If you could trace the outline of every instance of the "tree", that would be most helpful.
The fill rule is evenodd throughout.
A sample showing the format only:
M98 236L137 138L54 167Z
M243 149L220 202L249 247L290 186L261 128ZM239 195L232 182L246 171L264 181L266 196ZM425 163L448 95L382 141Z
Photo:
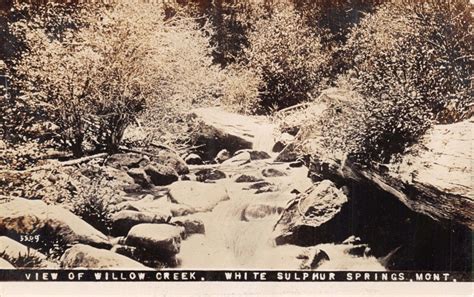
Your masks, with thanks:
M77 156L84 153L84 143L94 143L97 149L104 149L109 152L116 152L123 137L124 131L142 112L148 105L160 106L160 101L169 99L163 97L163 93L169 94L169 89L179 86L174 81L178 79L184 68L176 66L189 62L187 49L178 47L179 43L174 42L178 36L198 40L202 35L195 25L185 21L180 21L178 17L165 21L162 6L158 4L147 4L140 1L125 1L109 7L88 4L80 7L72 23L79 25L68 28L47 26L44 18L38 13L30 19L22 20L14 24L14 30L25 42L27 50L16 63L16 82L30 106L34 108L42 107L47 110L51 120L59 126L63 143ZM62 14L61 5L48 4L46 9L54 9L56 18L69 17ZM170 50L175 56L166 55ZM197 73L186 73L189 77ZM204 46L201 40L198 46Z

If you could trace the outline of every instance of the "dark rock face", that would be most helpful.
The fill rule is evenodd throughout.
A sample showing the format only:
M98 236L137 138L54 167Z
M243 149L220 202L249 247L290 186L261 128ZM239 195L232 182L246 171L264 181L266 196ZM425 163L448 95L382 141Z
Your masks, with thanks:
M144 170L149 177L153 184L157 186L161 186L168 185L178 180L178 174L173 168L162 165L156 164L154 165L148 165Z
M196 180L202 182L209 180L217 180L226 178L226 174L223 172L219 170L210 168L205 168L207 169L202 169L194 173L196 177Z

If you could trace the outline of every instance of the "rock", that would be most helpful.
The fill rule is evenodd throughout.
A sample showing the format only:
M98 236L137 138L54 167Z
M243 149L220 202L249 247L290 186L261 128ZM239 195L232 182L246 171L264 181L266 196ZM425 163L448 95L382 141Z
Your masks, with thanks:
M127 257L131 259L138 260L139 256L139 254L136 247L128 246L127 245L115 244L110 251Z
M288 205L275 226L274 230L277 244L284 244L288 243L302 245L313 245L324 242L330 242L334 241L334 236L333 231L329 226L340 223L341 216L340 215L342 207L347 204L348 198L343 194L341 190L337 189L332 182L326 180L307 190Z
M221 149L227 149L231 154L242 149L251 149L259 146L258 142L261 137L256 137L264 130L273 130L273 126L265 117L250 117L227 112L220 108L202 108L194 111L192 115L198 123L192 138L192 143L196 145L202 145L200 152L205 159L211 160Z
M252 160L257 160L268 159L272 157L267 153L265 151L261 151L248 149L243 149L245 150L240 150L236 152L235 152L234 156L239 155L237 154L245 153L245 152L249 153L251 161Z
M66 242L71 244L76 242L89 244L99 247L110 247L110 242L106 236L69 211L59 206L52 205L48 205L41 201L37 200L31 200L20 198L13 198L8 202L0 204L0 234L4 234L17 239L21 234L48 234L48 236L59 236Z
M262 175L265 177L275 177L284 176L288 175L286 173L274 168L266 168L262 170Z
M248 183L259 182L263 181L263 178L260 178L256 176L244 174L240 174L233 180L237 183Z
M151 181L149 177L146 173L142 168L131 168L133 169L129 169L127 172L130 177L132 177L135 182L136 183L146 188L150 186Z
M172 215L162 214L156 214L149 212L144 212L128 210L123 210L112 215L111 219L112 223L112 235L116 236L121 235L126 235L132 227L141 223L166 223L170 221Z
M280 152L290 143L294 140L294 136L288 133L282 133L279 138L275 143L273 147L272 148L272 152Z
M223 172L217 169L209 168L205 168L207 169L202 169L194 173L196 177L196 180L202 182L209 180L217 180L226 178L226 174Z
M247 188L250 189L255 189L259 190L259 189L271 186L274 186L274 184L267 181L260 181L262 182L257 182L252 184Z
M225 186L221 184L217 184L203 183L191 181L180 181L174 183L168 187L171 201L174 203L185 205L190 207L196 211L203 212L212 210L219 202L229 199Z
M184 228L165 224L141 224L133 227L129 232L125 240L126 244L153 253L164 255L176 255L180 250L181 238Z
M303 260L300 266L300 269L315 269L322 265L325 262L330 260L330 259L326 252L322 250L315 248L308 248L301 254L296 258L301 259Z
M186 164L191 165L199 165L203 164L203 162L200 156L196 154L190 154L184 159L186 163Z
M128 175L126 171L121 169L116 169L112 167L106 166L104 167L103 168L103 172L105 177L108 182L108 186L112 188L117 188L125 190L128 189L135 189L140 186L137 185L132 177Z
M222 163L227 160L230 159L231 155L231 153L226 149L222 149L224 150L219 151L214 159L215 162L218 163Z
M124 210L141 212L145 213L152 214L160 220L168 220L172 215L171 211L171 207L172 203L169 201L167 196L159 197L155 197L152 195L146 195L145 197L139 200L135 201L129 201L121 203L117 207L117 211L122 211Z
M61 267L64 268L111 269L118 269L122 270L131 269L149 270L149 268L138 262L127 257L108 250L95 248L84 244L76 244L65 252L61 258Z
M371 255L371 248L366 244L355 244L357 245L352 245L344 250L344 253L355 256L360 257L367 257Z
M240 166L249 163L251 160L250 154L247 152L243 152L229 159L222 163L222 165L231 166Z
M175 153L168 150L163 150L159 152L159 153L152 157L152 160L157 163L171 168L173 169L180 175L189 173L189 169L184 160Z
M360 237L357 237L353 235L349 237L342 242L342 244L351 245L360 244L361 242L361 241Z
M173 217L177 217L184 216L198 212L195 209L187 205L172 203L170 205L170 210Z
M13 266L16 266L16 268L56 268L59 266L55 263L49 261L45 255L34 249L26 246L8 237L4 236L0 236L0 260L2 258Z
M7 261L1 258L0 259L0 269L15 269L15 267Z
M154 185L159 186L168 185L178 180L178 174L173 168L162 165L156 164L154 165L148 165L144 170Z
M109 156L105 164L114 168L119 169L137 168L146 166L150 161L149 158L143 155L134 153L120 153Z
M170 224L172 224L183 227L187 236L193 234L204 234L205 232L205 227L203 222L201 219L190 217L192 216L185 216L183 217L175 217L171 219Z
M256 220L263 219L269 216L274 215L280 214L283 210L283 208L276 205L264 203L254 203L249 205L242 211L241 220L244 221L251 221Z

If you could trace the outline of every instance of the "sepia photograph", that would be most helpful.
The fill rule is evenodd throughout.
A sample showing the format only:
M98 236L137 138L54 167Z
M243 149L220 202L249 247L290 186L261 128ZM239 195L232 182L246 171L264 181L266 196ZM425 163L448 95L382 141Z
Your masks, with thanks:
M472 296L472 241L474 225L473 156L474 117L473 90L474 0L0 0L0 297L5 284L68 282L79 290L87 283L161 283L254 286L312 286L336 283L425 285L449 283L471 284L458 296Z

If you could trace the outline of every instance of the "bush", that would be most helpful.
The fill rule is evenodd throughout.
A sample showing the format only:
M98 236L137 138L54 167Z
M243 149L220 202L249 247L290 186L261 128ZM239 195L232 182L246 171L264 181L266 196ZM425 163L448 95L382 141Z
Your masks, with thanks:
M276 11L269 17L257 20L254 26L255 28L249 35L249 47L244 52L245 67L256 72L261 79L260 92L260 100L261 112L268 112L274 109L282 109L311 99L313 94L317 92L324 84L325 68L329 56L321 50L318 36L314 35L307 26L291 8L283 10Z
M345 132L350 135L351 140L345 143L353 157L361 162L388 162L416 141L435 122L449 123L461 120L469 116L472 100L471 78L473 62L471 48L473 42L472 27L472 7L467 1L461 0L443 1L439 0L421 1L405 1L381 6L376 13L365 18L352 32L346 46L346 54L352 70L346 75L351 86L365 98L350 119L352 128Z
M138 1L117 4L110 8L87 5L81 7L80 14L74 22L81 24L58 33L47 26L40 13L29 19L19 21L14 24L14 29L26 44L27 51L16 64L16 83L23 93L27 105L34 109L45 109L52 122L59 126L63 143L66 147L71 148L76 156L83 154L85 143L93 143L96 149L104 149L109 152L116 152L126 129L149 106L162 106L164 102L169 103L179 96L183 97L191 94L189 101L200 99L209 94L207 86L201 83L204 79L216 82L203 69L212 68L204 50L210 47L195 23L177 18L164 21L163 8L158 4L147 4ZM56 14L57 19L63 17L61 6L50 4L48 9L57 9Z

